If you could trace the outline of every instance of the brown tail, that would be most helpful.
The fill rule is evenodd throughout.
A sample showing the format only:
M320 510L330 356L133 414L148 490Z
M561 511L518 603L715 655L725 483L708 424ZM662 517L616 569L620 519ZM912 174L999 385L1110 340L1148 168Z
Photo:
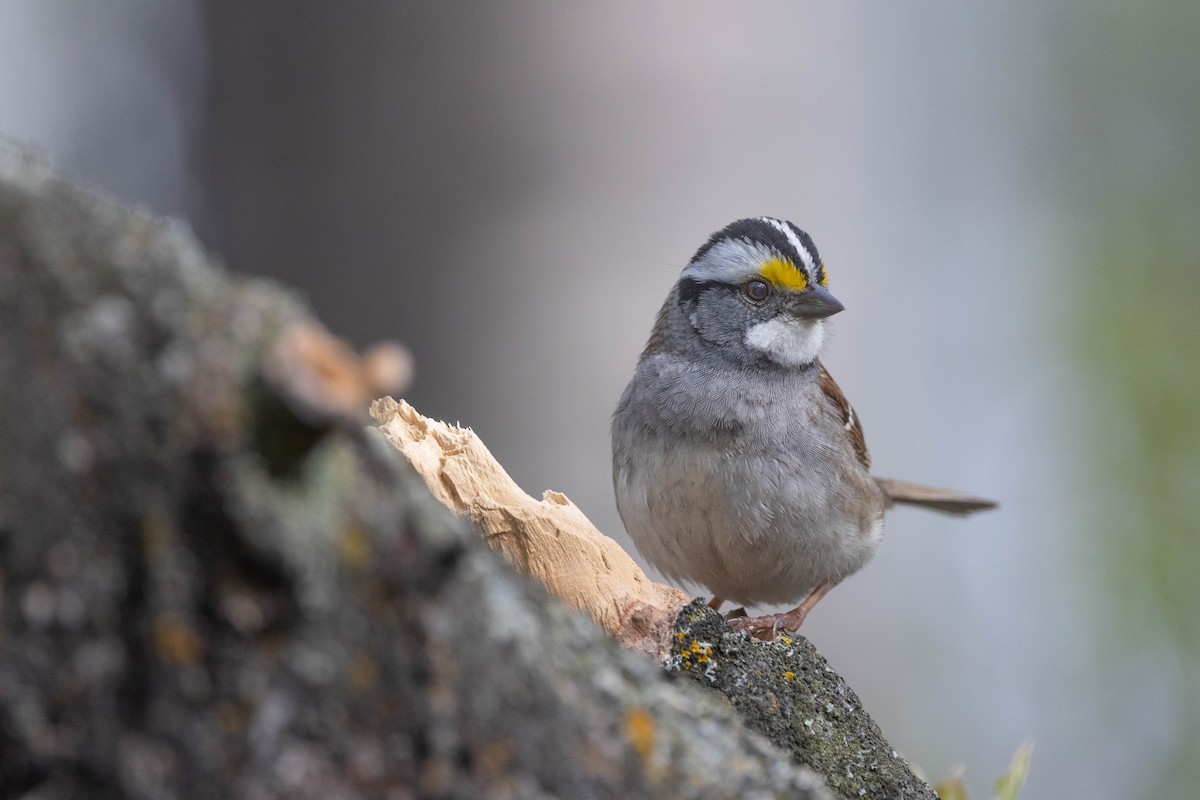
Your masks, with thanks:
M998 507L996 502L954 490L942 489L904 481L881 478L874 478L892 503L903 503L959 515L965 515L978 511Z

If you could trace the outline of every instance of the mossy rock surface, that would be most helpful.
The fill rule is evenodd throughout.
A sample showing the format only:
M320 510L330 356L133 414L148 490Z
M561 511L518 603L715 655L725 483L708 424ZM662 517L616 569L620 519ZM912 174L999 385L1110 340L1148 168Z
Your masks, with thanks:
M773 643L760 642L730 628L721 616L698 600L687 607L677 619L672 652L667 661L668 670L685 673L725 695L750 728L764 735L774 744L792 753L794 758L824 777L830 789L845 797L895 798L937 798L930 786L918 777L884 738L878 726L865 711L855 693L804 636L783 636Z

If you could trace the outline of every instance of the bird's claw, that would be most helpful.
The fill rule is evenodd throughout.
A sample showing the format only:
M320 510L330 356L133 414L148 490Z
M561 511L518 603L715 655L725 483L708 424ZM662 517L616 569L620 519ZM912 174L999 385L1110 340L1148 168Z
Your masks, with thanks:
M756 617L743 616L731 618L727 617L727 624L733 629L748 633L752 637L761 641L774 641L785 632L794 632L800 627L806 614L797 614L798 609L784 614L773 614Z

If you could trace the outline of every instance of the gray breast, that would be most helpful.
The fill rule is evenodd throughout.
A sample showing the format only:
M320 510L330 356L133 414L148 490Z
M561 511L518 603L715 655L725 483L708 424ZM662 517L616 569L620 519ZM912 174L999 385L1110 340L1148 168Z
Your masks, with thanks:
M877 488L853 455L837 420L824 410L815 369L760 373L725 370L715 372L658 353L641 362L613 420L614 484L623 521L642 554L667 577L702 584L719 596L743 602L788 602L798 599L822 581L839 580L864 565L877 545L883 502Z

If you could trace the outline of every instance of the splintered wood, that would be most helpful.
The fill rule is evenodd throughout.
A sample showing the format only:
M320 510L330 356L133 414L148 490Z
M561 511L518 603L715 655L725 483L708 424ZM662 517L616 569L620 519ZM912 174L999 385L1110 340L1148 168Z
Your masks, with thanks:
M596 623L625 646L661 659L666 653L674 620L691 598L677 589L651 581L620 545L600 532L564 494L547 490L539 501L525 493L509 476L473 431L423 417L406 402L388 398L374 401L370 411L386 438L402 451L437 499L458 515L469 519L490 547L501 554L518 570L541 581L549 592L572 607L588 614Z

